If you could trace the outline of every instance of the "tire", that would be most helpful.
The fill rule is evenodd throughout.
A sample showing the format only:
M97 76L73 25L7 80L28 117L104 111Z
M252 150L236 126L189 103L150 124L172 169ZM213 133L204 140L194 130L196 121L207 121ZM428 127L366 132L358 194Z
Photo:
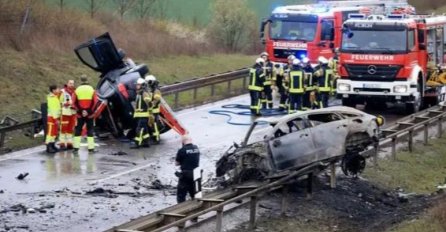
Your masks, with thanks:
M353 100L349 98L342 98L342 105L345 106L355 108L356 106L356 102Z
M411 103L407 103L405 104L405 108L406 114L413 114L419 112L419 111L421 107L421 99L416 100L415 102Z

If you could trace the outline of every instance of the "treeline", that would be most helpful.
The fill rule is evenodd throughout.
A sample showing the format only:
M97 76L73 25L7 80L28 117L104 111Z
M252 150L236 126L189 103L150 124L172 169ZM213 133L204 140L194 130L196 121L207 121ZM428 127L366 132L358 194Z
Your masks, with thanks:
M212 6L213 18L207 27L203 29L193 29L186 26L165 21L153 20L150 15L154 13L155 2L163 0L112 0L118 14L105 10L105 0L84 0L84 10L76 8L67 7L66 0L59 0L57 5L48 5L44 0L0 0L0 48L11 48L17 51L32 51L44 53L64 53L71 52L76 45L103 33L107 31L111 33L117 44L125 49L130 56L142 59L175 55L191 55L189 56L226 52L257 53L261 48L258 36L258 22L253 12L249 9L245 0L215 0ZM137 17L125 17L130 11L137 12Z

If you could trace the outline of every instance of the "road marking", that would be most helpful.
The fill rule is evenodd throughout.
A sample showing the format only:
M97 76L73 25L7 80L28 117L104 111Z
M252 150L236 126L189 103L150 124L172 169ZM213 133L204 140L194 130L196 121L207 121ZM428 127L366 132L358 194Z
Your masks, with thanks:
M35 148L31 148L30 147L31 151L24 153L20 153L20 151L14 152L8 155L3 155L1 159L0 157L0 162L11 159L15 159L32 154L38 153L46 150L45 149L43 146L41 149L35 150L39 147L33 147ZM15 153L18 153L18 154Z
M91 181L87 184L92 185L97 184L103 182L107 180L114 179L114 178L122 176L136 171L149 167L149 166L154 164L153 162L151 163L149 163L140 167L135 168L119 173L114 174L110 176L100 179L92 181Z

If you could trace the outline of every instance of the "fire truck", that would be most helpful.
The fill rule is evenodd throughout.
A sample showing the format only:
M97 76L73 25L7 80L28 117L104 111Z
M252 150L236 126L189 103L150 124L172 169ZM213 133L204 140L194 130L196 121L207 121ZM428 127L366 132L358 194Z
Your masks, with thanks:
M342 100L343 105L352 106L362 103L375 105L387 102L401 103L405 105L406 113L417 112L424 105L433 105L444 100L446 79L446 74L442 70L445 60L446 16L398 15L351 15L349 19L344 23L343 28L342 44L340 50L338 71L341 78L337 80L337 94Z
M343 22L348 19L348 15L353 13L376 14L387 14L399 12L414 13L414 8L408 4L406 0L376 0L372 1L366 0L361 1L320 1L320 3L311 5L294 5L277 7L272 13L270 17L262 22L260 32L262 41L265 45L265 50L273 62L282 63L286 63L286 58L290 55L294 55L300 59L307 56L312 63L316 63L318 57L323 56L328 59L334 56L334 49L340 46L342 34L341 29Z

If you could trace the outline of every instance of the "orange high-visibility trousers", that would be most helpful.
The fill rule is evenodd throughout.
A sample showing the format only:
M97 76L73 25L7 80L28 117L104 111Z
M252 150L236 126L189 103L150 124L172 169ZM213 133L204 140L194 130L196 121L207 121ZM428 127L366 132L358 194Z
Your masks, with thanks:
M52 117L53 116L47 116L47 131L46 138L45 142L48 144L49 143L55 142L55 140L58 134L58 121L57 119Z

